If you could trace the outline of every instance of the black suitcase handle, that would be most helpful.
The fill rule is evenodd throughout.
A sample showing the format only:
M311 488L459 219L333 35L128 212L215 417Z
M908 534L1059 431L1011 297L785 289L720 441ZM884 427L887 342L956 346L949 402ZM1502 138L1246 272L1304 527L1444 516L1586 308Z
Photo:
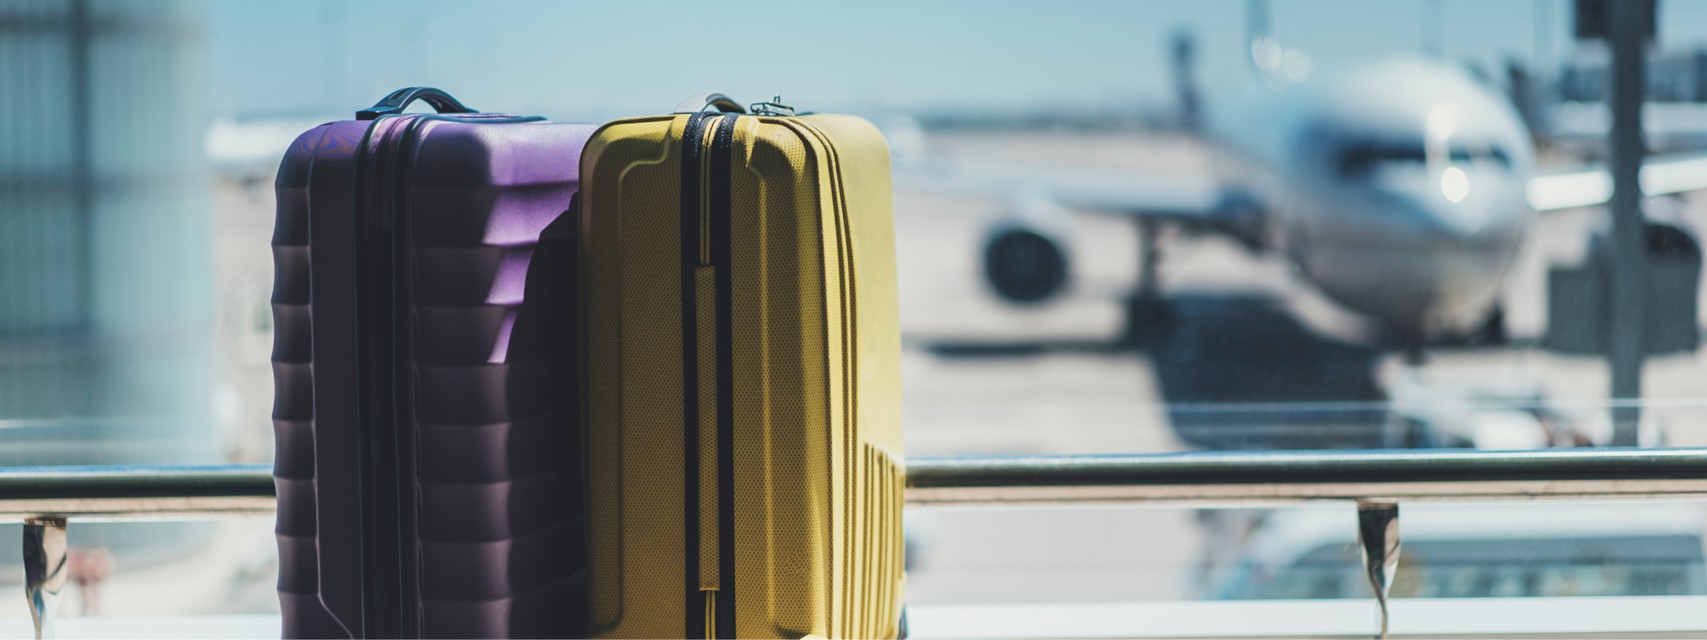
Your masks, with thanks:
M726 95L719 93L705 93L692 96L678 104L674 109L674 113L681 114L688 114L701 112L710 109L718 112L743 114L748 112L741 104Z
M387 95L372 107L358 111L355 120L374 120L380 116L400 113L416 100L425 101L439 113L479 113L466 106L447 93L437 88L416 86L400 89Z

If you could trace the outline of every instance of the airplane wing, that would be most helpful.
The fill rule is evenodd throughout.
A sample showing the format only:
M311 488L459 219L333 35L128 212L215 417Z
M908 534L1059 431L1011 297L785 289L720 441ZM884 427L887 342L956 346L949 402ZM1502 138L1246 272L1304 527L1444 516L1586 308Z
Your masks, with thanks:
M1066 208L1113 215L1156 218L1213 225L1228 222L1222 214L1232 194L1218 181L1203 175L1047 170L954 162L932 161L905 167L897 166L895 178L898 186L921 191L988 197L1039 197Z
M1609 201L1613 191L1612 180L1608 169L1603 166L1532 177L1527 187L1527 197L1532 207L1539 212L1545 212L1599 205ZM1644 195L1664 195L1707 189L1707 154L1696 153L1668 156L1652 156L1644 162L1640 178Z

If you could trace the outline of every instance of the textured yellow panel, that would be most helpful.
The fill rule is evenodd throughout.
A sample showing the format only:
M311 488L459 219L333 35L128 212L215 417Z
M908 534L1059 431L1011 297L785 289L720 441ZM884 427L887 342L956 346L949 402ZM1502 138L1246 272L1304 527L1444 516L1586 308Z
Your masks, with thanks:
M717 513L715 341L711 269L695 272L700 450L683 452L680 146L687 116L619 121L604 128L582 156L583 268L587 321L587 414L593 605L599 634L612 637L680 637L685 632L685 527L698 527L701 562L693 567L712 607L692 613L714 630L714 602L733 597L738 635L745 637L893 637L902 598L899 358L889 166L886 146L876 130L860 119L836 116L740 117L735 129L730 188L731 373L733 380L734 513ZM683 523L684 455L700 460L700 523ZM718 575L717 552L732 543L736 575ZM734 540L717 539L718 518L733 517ZM706 140L720 118L707 118Z
M676 218L679 126L667 118L615 123L600 130L582 154L582 204L583 316L587 326L585 391L588 473L590 600L594 633L636 637L680 637L686 608L682 594L686 571L683 566L681 392L679 293ZM637 508L633 505L675 505L674 509Z

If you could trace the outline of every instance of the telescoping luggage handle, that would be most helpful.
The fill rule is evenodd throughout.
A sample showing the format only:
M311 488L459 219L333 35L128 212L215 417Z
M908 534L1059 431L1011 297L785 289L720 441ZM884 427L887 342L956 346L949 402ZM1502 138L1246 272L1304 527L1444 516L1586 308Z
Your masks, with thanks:
M372 107L358 111L355 116L357 120L373 120L383 115L402 113L409 105L418 100L426 101L438 113L479 113L438 88L417 86L400 89L384 97Z

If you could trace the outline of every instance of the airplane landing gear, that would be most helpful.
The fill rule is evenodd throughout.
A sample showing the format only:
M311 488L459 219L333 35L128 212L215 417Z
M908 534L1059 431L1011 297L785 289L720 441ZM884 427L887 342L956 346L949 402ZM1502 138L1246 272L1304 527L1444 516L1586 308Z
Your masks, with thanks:
M1150 345L1161 339L1172 326L1173 313L1166 301L1157 296L1140 294L1129 296L1125 302L1124 323L1121 342L1129 346L1142 347Z
M1387 326L1380 329L1381 338L1378 343L1385 345L1386 349L1394 349L1401 353L1405 365L1411 367L1420 367L1428 362L1427 349L1432 344L1426 333L1416 328L1403 328Z
M1126 344L1140 347L1152 343L1167 331L1171 323L1171 312L1161 295L1158 270L1162 258L1159 237L1160 223L1150 218L1138 218L1135 223L1138 233L1139 265L1137 290L1127 299L1122 339Z
M1470 340L1472 344L1487 345L1501 345L1506 343L1509 339L1506 329L1506 325L1504 316L1503 305L1496 305L1488 312L1487 316L1479 326L1471 332Z

